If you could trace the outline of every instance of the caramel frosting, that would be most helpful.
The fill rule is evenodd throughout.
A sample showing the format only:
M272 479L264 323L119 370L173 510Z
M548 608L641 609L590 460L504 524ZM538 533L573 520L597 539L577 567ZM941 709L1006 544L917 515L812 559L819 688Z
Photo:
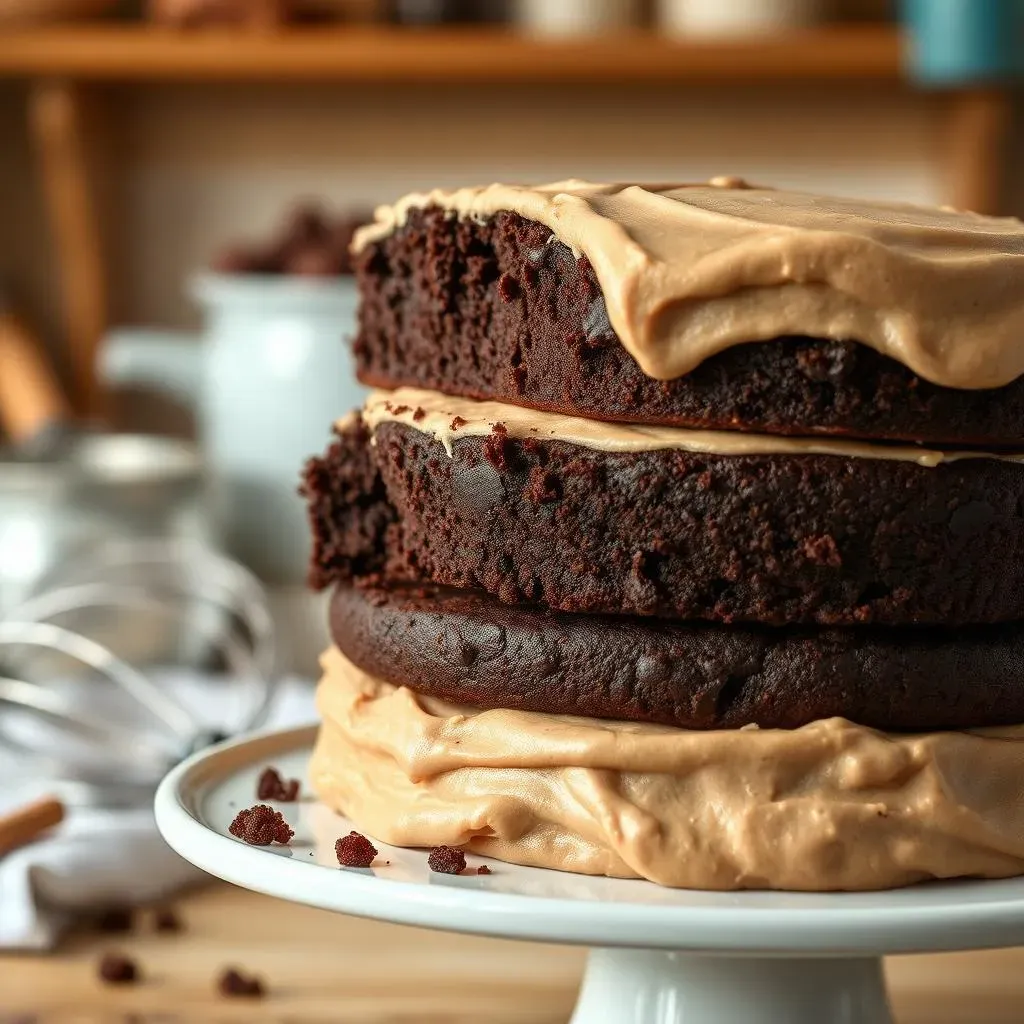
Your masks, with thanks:
M968 876L998 878L1024 873L1024 727L911 735L886 734L839 719L822 720L795 730L688 731L669 727L505 710L478 710L434 700L368 676L333 648L325 654L317 701L324 720L310 767L312 785L320 799L372 836L397 846L457 845L496 859L587 874L646 878L667 886L722 890L766 888L814 891L883 889L929 879Z
M610 322L624 346L647 375L661 380L684 375L711 356L734 345L792 335L861 342L896 360L932 383L966 390L1004 386L1024 373L1024 229L1021 221L909 204L834 198L748 186L737 178L718 178L701 185L597 184L573 179L535 187L503 184L411 194L376 211L375 221L355 235L356 251L394 232L416 208L439 206L460 217L484 219L508 210L548 226L554 237L590 260L604 295Z
M1022 454L935 450L911 445L880 444L848 440L806 438L601 421L553 413L491 401L477 401L414 388L403 388L392 391L373 391L367 399L361 417L371 432L383 422L398 422L436 438L451 456L453 441L464 436L487 436L499 423L512 437L559 441L598 450L620 453L672 449L728 456L757 455L821 455L906 461L930 468L946 463L967 459L988 458L1019 462L1024 461ZM341 430L351 419L347 416L335 425Z

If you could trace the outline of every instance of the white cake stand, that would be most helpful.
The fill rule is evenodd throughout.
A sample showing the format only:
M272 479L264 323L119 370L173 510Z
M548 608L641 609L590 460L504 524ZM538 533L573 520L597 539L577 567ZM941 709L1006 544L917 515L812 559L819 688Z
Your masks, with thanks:
M880 961L883 954L1001 947L1024 943L1024 880L938 884L873 894L717 893L665 889L646 882L585 877L488 861L490 876L431 874L424 851L398 849L378 843L377 867L365 870L339 869L334 852L335 839L351 830L350 823L311 799L279 806L297 834L289 847L253 848L229 837L228 826L238 809L255 804L255 780L261 768L272 763L287 776L304 779L314 733L310 728L254 736L206 750L180 765L162 782L156 797L156 821L167 842L186 859L213 875L259 892L329 910L410 925L500 937L589 946L592 950L572 1024L885 1024L890 1021Z

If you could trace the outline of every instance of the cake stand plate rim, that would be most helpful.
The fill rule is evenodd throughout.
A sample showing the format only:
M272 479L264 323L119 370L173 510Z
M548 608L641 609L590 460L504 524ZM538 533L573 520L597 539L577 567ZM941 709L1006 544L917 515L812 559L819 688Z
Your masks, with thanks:
M415 926L499 937L611 948L661 949L734 956L837 957L995 948L1024 943L1024 879L954 882L876 893L699 892L665 889L648 882L593 878L490 861L493 876L450 879L432 875L425 869L425 852L383 847L377 862L393 856L395 867L360 871L327 868L323 852L287 849L250 847L228 835L224 823L237 808L256 803L253 779L268 762L304 767L317 729L312 725L285 730L269 730L240 737L198 752L173 769L159 785L154 804L157 825L166 842L180 855L208 873L254 891L327 910ZM329 815L339 836L352 826L314 801L305 800L300 815ZM211 812L221 814L221 825L210 824ZM291 821L291 805L279 805ZM614 898L602 899L602 885Z

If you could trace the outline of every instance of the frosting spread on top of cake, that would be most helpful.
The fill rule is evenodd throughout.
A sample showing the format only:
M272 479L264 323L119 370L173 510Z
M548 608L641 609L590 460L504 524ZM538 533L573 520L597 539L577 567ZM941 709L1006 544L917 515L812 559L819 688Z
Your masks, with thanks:
M512 437L564 442L591 449L621 453L670 449L729 456L760 455L831 455L845 457L906 461L930 468L959 460L985 458L1024 463L1024 454L937 450L911 445L884 444L829 438L810 438L612 422L576 417L497 402L468 399L415 388L401 388L394 391L376 390L368 396L361 417L371 431L383 422L399 422L437 439L451 456L453 442L463 436L488 436L498 423ZM351 414L336 423L341 430L351 421Z
M504 184L411 194L376 211L375 221L358 232L352 245L357 250L394 232L414 209L436 205L467 218L487 218L505 210L545 224L556 238L589 259L603 291L610 324L646 375L666 381L686 374L710 356L735 345L792 335L861 342L900 362L925 379L951 388L976 389L1003 386L1024 373L1024 222L902 203L846 199L752 187L735 178L717 178L704 185L597 184L574 179L535 187Z
M908 735L882 733L841 719L821 720L795 730L688 731L671 727L497 709L483 711L442 702L373 678L332 648L324 656L318 703L324 721L310 767L311 782L321 800L350 817L361 831L399 846L459 845L498 859L592 874L647 878L665 885L711 889L774 888L812 891L881 889L931 878L1012 876L1024 872L1024 727Z

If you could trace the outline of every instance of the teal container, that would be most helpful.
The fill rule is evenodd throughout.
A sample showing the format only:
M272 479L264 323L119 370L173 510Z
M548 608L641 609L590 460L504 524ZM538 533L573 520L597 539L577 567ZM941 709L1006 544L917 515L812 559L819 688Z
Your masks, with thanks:
M928 85L957 85L988 82L1024 75L1024 0L901 0L902 17L909 34L909 71L915 80Z

